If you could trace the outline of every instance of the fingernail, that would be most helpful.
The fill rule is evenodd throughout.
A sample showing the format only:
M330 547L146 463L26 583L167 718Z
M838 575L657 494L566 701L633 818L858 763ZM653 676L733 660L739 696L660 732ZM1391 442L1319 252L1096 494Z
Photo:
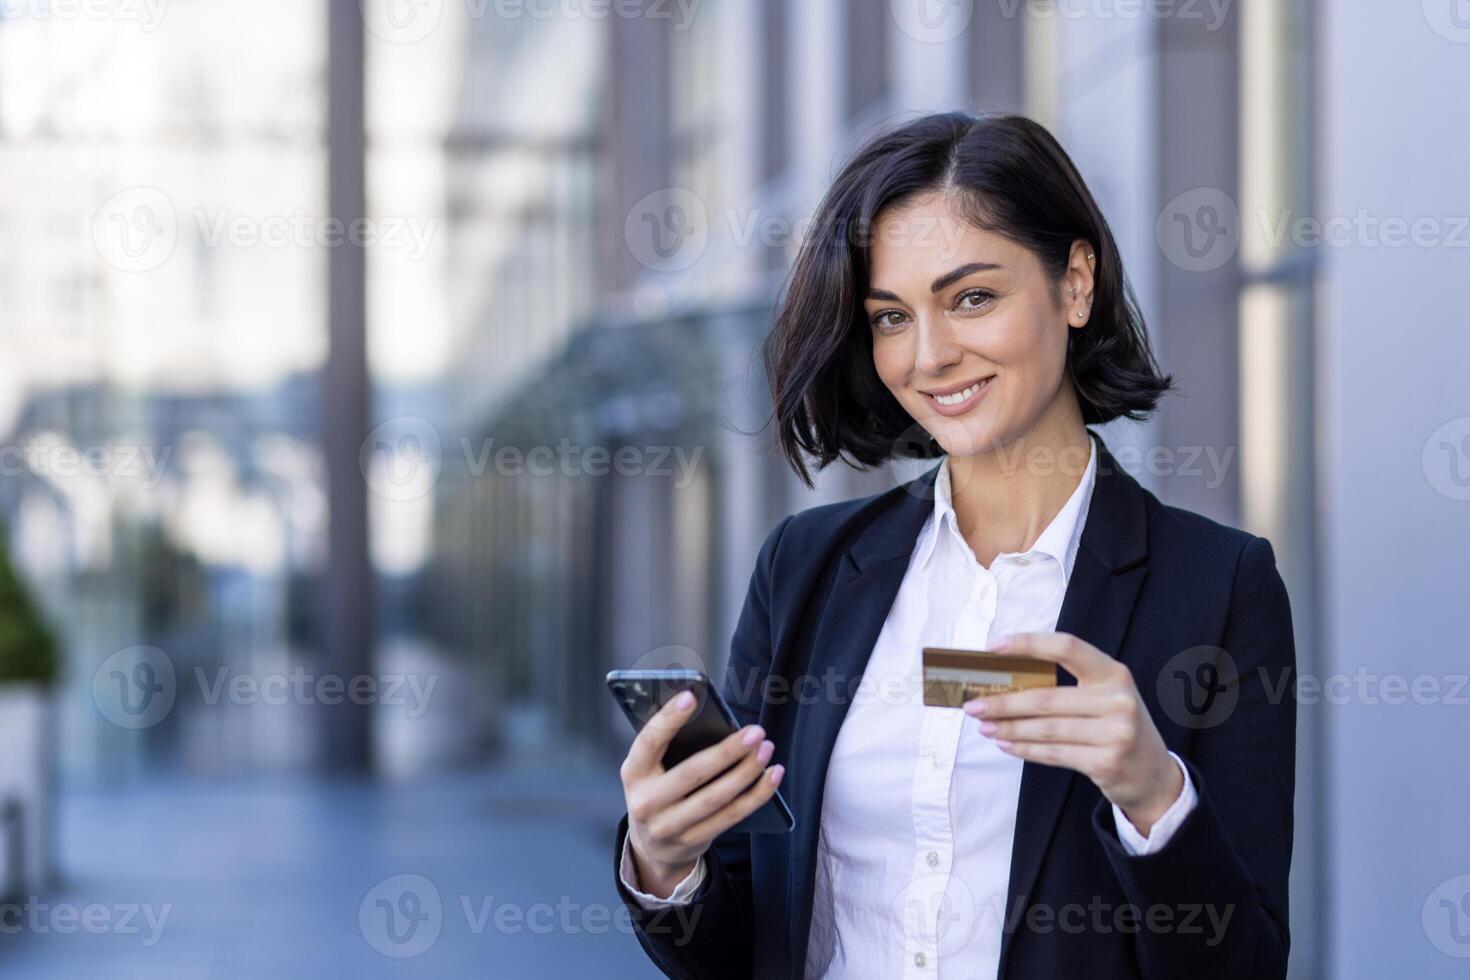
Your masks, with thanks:
M981 721L979 727L981 733L988 736L994 734L998 727L996 723L992 721Z
M997 745L1004 750L1010 750L1013 744L1011 741L997 739L995 743Z
M987 706L987 702L983 699L975 699L964 703L963 710L970 715L977 717L983 716Z
M742 737L742 743L747 746L753 746L760 742L764 737L765 733L761 727L757 725L748 729Z
M758 759L763 767L769 761L773 754L774 748L774 743L766 739L762 744L757 754Z
M1008 648L1010 640L1010 636L1002 636L991 643L990 648L993 651L1002 651Z
M676 708L681 711L686 710L694 706L695 698L691 691L685 690L677 696L675 704Z
M774 786L778 786L782 780L785 770L785 766L778 764L771 769L771 779Z

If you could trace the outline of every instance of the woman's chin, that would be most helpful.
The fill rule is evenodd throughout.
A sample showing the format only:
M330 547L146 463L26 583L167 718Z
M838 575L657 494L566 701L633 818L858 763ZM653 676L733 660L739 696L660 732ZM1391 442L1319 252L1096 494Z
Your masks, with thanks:
M947 455L959 457L976 455L995 443L993 427L987 424L964 424L957 421L946 421L942 424L934 427L931 433L937 442Z

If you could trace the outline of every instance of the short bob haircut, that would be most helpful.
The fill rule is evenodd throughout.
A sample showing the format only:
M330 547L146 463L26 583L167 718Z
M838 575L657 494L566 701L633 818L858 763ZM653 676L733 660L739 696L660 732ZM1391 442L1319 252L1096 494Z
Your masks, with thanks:
M928 192L946 192L976 226L1011 239L1035 254L1059 288L1074 240L1091 242L1097 257L1092 315L1083 329L1068 329L1067 366L1086 424L1146 417L1173 383L1158 368L1108 224L1069 157L1046 128L1020 115L975 116L957 112L927 115L868 141L846 164L822 200L800 248L762 352L782 451L800 478L810 486L809 456L820 470L841 457L864 469L898 458L936 458L944 453L883 385L874 367L871 329L863 313L870 275L870 238L880 211Z

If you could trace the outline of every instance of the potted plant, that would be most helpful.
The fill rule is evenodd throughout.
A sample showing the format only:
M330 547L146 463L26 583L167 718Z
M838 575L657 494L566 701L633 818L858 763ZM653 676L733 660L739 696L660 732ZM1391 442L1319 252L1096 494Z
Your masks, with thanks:
M44 889L51 876L51 833L53 790L54 729L51 693L58 669L57 646L33 599L10 562L6 536L0 526L0 897L20 897Z

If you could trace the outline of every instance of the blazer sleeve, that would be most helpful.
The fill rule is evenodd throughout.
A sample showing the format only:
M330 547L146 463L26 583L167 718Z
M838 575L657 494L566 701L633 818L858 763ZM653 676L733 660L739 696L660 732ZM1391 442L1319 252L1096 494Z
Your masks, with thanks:
M749 834L726 833L717 838L705 855L707 877L687 905L651 910L643 909L623 885L619 871L622 848L629 828L626 813L618 825L614 848L614 880L644 950L666 976L680 980L748 980L754 970L754 934ZM759 721L762 695L772 659L770 604L772 569L781 538L791 518L785 518L771 531L760 551L733 637L722 692L742 726Z
M1285 978L1289 946L1288 878L1292 847L1295 752L1295 654L1289 600L1268 541L1254 537L1244 548L1237 567L1221 646L1235 662L1238 699L1233 709L1215 725L1195 731L1184 759L1198 793L1198 804L1163 848L1149 855L1131 856L1117 839L1111 808L1102 800L1094 811L1094 825L1128 900L1145 913L1158 908L1154 926L1142 917L1136 940L1141 975L1162 980L1180 977Z

